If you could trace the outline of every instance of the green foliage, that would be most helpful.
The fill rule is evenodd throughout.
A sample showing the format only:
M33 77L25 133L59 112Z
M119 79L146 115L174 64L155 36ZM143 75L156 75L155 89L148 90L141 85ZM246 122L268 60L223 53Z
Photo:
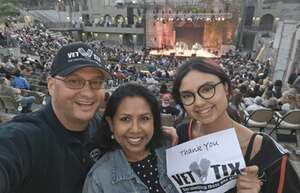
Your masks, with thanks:
M21 7L34 6L40 5L49 1L55 1L53 0L0 0L0 4L6 3L10 3L17 6Z
M0 3L3 4L9 4L18 5L20 2L20 0L0 0ZM23 0L21 0L21 1L22 1Z
M11 16L18 16L20 13L18 9L11 3L1 3L0 6L0 17Z

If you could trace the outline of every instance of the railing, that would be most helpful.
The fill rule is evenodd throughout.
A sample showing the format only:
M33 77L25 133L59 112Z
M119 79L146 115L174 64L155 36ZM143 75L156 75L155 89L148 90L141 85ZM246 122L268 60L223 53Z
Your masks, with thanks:
M231 19L233 17L232 13L228 13L228 12L226 13L147 13L146 15L150 16L154 16L158 18L174 18L172 19L178 18L182 18L186 19L191 18L200 18L198 19L214 18L212 17L216 18Z
M82 29L83 25L79 25L73 24L70 22L46 22L48 23L44 23L44 24L46 27L51 29L52 27L52 29L55 28L67 28L78 29Z
M252 31L271 31L269 32L273 31L273 25L265 25L261 26L244 26L244 29Z
M48 5L38 6L32 7L34 6L29 6L31 7L27 9L30 10L44 10L55 9L55 4L51 4L49 3Z
M90 26L86 26L86 25L83 27L84 31L89 32L89 31L92 32L110 33L124 33L139 34L143 34L144 32L144 28L126 27L117 27L119 26L114 27L96 26L97 25Z

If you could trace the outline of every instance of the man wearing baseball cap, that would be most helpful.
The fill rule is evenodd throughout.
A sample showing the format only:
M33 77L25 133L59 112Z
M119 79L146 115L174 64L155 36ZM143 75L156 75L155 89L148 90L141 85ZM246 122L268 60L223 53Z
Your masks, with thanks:
M6 123L0 125L0 193L80 193L83 185L86 174L92 165L99 157L101 153L91 141L91 137L99 125L100 117L97 112L99 106L103 100L105 89L105 80L112 78L106 69L103 61L93 48L83 43L75 43L69 45L63 46L57 53L53 61L48 80L48 90L51 98L49 103L38 111L18 116Z

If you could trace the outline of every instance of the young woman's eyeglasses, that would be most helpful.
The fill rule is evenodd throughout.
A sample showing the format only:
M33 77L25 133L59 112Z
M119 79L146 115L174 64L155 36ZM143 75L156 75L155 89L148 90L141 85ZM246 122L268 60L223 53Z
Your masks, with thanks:
M86 80L78 77L70 77L62 78L54 77L55 79L63 81L66 87L72 89L83 89L86 84L87 81L91 89L96 90L100 89L104 89L105 87L105 80L98 78L90 80Z
M210 98L214 97L216 89L216 86L223 82L224 81L220 81L214 84L210 83L205 83L207 84L202 85L198 88L197 93L202 99L207 100L212 99ZM184 91L180 93L180 96L182 104L187 106L191 105L195 102L196 98L195 93L188 91Z

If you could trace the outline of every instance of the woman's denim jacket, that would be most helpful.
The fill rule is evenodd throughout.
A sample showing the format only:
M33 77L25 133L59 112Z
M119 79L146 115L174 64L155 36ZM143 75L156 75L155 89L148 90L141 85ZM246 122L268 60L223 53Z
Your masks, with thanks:
M98 160L89 172L86 179L83 190L83 193L149 193L147 186L143 183L133 170L127 160L124 154L121 149L119 149L112 152L109 152L103 155L100 160ZM157 163L159 179L160 184L166 193L178 193L175 187L172 183L167 176L166 171L166 152L165 148L160 148L155 150L157 157Z

